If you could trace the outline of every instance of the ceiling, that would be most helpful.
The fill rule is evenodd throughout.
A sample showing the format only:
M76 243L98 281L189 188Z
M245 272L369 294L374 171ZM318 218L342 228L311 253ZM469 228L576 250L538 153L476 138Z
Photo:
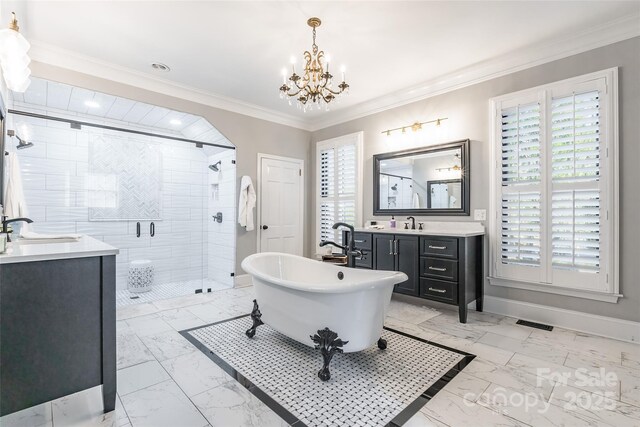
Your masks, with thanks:
M133 72L139 77L142 73L203 93L213 95L301 121L319 120L327 112L321 111L303 112L279 98L278 89L282 80L280 72L294 54L300 67L302 51L310 48L311 32L305 21L312 16L318 16L324 21L318 29L317 44L331 56L336 75L340 65L345 64L347 81L351 86L350 94L332 107L330 114L335 116L365 103L396 93L414 93L422 83L445 77L452 78L467 67L553 43L629 16L640 16L640 2L596 1L521 1L501 2L479 1L409 1L288 2L282 1L43 1L2 1L18 9L21 28L32 44L34 59L43 49L54 48ZM172 67L169 73L155 72L149 65L154 62L162 62ZM61 54L51 60L62 61Z

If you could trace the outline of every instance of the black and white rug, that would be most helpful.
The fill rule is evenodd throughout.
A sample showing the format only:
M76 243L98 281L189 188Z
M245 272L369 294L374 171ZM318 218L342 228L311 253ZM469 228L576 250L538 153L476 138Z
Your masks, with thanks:
M180 332L185 337L289 423L298 426L326 426L335 425L368 426L402 425L472 360L475 356L387 328L382 333L388 343L387 350L380 350L375 345L363 352L336 354L330 365L331 379L323 383L316 374L322 366L320 351L299 343L265 325L258 327L255 337L250 340L244 333L253 323L247 315Z

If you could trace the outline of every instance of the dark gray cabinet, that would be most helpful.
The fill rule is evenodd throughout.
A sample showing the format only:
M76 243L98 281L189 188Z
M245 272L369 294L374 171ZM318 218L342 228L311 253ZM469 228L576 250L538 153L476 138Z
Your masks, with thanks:
M0 415L4 415L102 384L104 411L115 409L116 382L115 256L94 257L2 264L0 270Z
M394 292L423 298L458 306L460 322L466 323L468 304L475 300L477 312L483 309L483 277L482 273L483 263L483 236L458 237L403 234L392 234L388 232L355 232L356 247L366 254L366 262L356 262L356 268L371 268L382 270L402 271L408 275L409 279L395 287ZM344 232L342 241L347 242L349 232Z

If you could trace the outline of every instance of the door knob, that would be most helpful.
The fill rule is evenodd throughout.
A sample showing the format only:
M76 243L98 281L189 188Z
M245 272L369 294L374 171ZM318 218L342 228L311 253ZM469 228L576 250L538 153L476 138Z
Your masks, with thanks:
M268 226L267 225L263 225L262 228L263 230L267 230L268 228Z

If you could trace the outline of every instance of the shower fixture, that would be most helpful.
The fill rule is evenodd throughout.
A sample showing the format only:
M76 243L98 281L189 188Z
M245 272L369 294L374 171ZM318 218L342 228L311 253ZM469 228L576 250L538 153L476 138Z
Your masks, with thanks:
M8 136L17 138L18 140L18 145L15 147L18 149L22 149L32 147L34 144L23 139L19 136L16 134L14 130L8 130L7 133Z
M221 161L219 161L214 164L210 165L209 166L210 169L215 172L219 172L221 165Z

